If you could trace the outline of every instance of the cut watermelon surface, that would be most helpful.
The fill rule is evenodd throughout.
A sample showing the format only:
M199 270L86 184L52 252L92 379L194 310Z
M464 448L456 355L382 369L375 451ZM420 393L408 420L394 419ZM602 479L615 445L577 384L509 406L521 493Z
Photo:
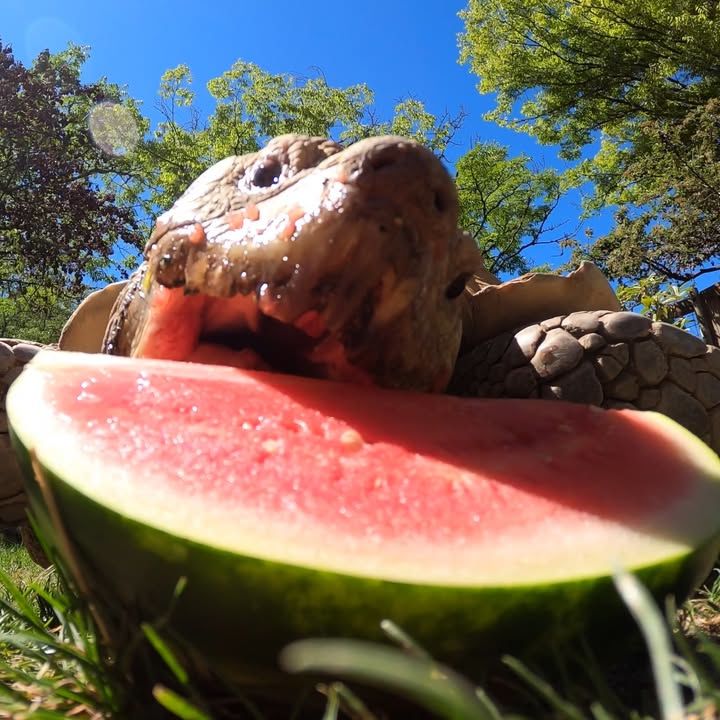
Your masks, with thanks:
M49 479L67 530L89 561L125 602L148 612L161 610L160 589L168 598L173 580L187 575L191 606L220 604L226 621L234 602L254 638L263 626L279 645L302 635L347 632L371 636L382 617L390 617L428 641L445 632L444 646L457 648L463 639L449 635L447 615L470 648L482 641L466 635L512 621L514 607L525 604L525 618L544 616L539 603L549 602L544 623L559 611L567 620L604 586L608 603L610 574L617 566L643 573L655 594L687 592L707 571L718 550L720 527L720 460L699 440L661 414L604 410L573 404L527 400L480 400L376 389L224 367L44 351L30 364L8 394L8 412L18 451L25 462L35 512L44 515L44 499L33 485L26 454L32 449ZM286 619L272 621L261 610L270 607ZM200 620L180 611L181 625Z

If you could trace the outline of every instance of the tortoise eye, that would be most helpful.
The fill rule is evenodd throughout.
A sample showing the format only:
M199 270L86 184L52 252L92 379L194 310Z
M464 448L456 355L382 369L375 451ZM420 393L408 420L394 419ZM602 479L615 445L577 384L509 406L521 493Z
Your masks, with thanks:
M459 297L463 292L470 276L468 273L462 273L455 278L447 287L445 293L446 299L453 300Z
M280 162L276 158L270 157L261 162L256 168L253 174L251 182L255 187L265 188L269 187L277 183L279 179L282 170Z

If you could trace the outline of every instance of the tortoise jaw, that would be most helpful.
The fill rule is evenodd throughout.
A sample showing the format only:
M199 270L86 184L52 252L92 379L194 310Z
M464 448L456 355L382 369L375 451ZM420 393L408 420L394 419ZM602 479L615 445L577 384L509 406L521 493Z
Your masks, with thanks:
M343 346L329 334L319 313L312 311L304 312L293 322L284 322L261 310L256 297L251 295L238 295L227 298L185 294L182 288L171 289L156 287L151 296L149 318L131 353L133 357L162 359L233 366L246 369L261 370L366 383L370 382L369 376L348 361Z
M201 362L207 364L221 364L250 369L265 370L299 375L312 376L322 374L312 364L310 357L319 339L313 338L294 325L281 322L256 310L255 316L251 325L245 323L242 317L238 323L214 330L212 324L202 326L196 348L187 359L191 362Z

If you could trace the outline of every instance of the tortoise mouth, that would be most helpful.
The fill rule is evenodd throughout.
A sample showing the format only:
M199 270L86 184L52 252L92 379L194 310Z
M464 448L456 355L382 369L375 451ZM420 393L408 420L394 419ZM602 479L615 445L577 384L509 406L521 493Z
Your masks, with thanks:
M314 377L318 376L319 370L309 359L312 352L318 341L295 326L269 317L258 310L257 326L254 330L241 326L219 330L201 331L196 348L189 357L188 361L215 364L214 359L222 364Z
M186 295L182 288L174 289L161 288L152 302L151 318L132 353L136 357L164 359L228 366L321 378L369 383L367 374L349 362L343 344L329 332L320 313L314 310L304 312L291 321L284 321L270 315L273 306L264 306L268 312L262 311L254 295L239 295L227 298L214 297L200 294Z

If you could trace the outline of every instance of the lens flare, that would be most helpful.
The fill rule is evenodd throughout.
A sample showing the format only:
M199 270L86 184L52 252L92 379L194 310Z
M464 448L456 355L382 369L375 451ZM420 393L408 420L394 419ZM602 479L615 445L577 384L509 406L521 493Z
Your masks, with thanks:
M96 145L107 154L117 156L126 155L134 149L140 138L140 134L137 122L130 109L120 103L112 102L103 102L94 106L89 114L88 121L89 130Z

